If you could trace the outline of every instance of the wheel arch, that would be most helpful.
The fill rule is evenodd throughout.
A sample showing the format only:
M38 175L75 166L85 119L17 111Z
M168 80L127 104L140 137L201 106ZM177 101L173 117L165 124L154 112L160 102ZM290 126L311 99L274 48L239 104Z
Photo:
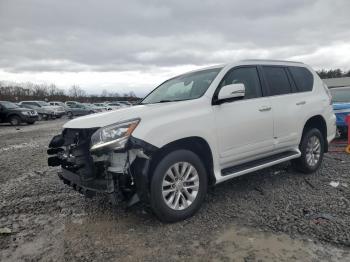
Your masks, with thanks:
M328 152L327 130L327 125L325 119L320 115L316 115L311 117L305 122L302 135L303 134L308 130L312 128L317 128L322 133L324 140L324 147L325 145L324 151L327 152Z
M11 113L7 115L6 118L8 121L9 121L11 117L15 116L18 117L22 122L22 118L21 115L20 115L16 113Z
M150 174L152 174L154 169L161 159L167 154L175 150L180 149L185 149L191 151L200 157L207 171L208 175L208 182L211 186L216 183L216 179L214 173L213 162L213 158L212 151L208 143L204 138L196 136L191 136L193 137L188 137L179 139L171 142L158 149L152 156L150 168Z

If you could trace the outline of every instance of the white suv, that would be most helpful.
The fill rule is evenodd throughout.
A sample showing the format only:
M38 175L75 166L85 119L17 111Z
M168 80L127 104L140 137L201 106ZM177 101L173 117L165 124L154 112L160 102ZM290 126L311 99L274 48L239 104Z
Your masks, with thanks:
M170 222L184 219L194 214L200 207L205 197L208 185L214 185L235 177L286 161L292 160L293 166L302 172L309 173L314 172L320 167L324 154L328 149L328 143L335 137L336 119L332 109L329 91L315 72L308 66L302 63L281 61L245 60L235 63L212 67L187 73L165 81L150 93L139 105L105 113L77 118L66 123L62 133L52 139L48 150L50 166L63 166L59 176L64 182L89 197L98 192L109 193L115 199L127 200L130 206L139 200L149 205L159 219Z

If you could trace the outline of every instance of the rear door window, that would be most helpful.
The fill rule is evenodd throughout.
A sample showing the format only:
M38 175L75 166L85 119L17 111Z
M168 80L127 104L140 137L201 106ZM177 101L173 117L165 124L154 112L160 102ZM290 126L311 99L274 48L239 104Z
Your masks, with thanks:
M289 67L289 70L297 87L297 91L300 92L305 92L312 91L313 88L314 78L312 74L307 68L301 67Z
M268 66L262 66L262 68L268 87L268 94L271 96L287 94L292 93L292 88L286 71L284 67Z

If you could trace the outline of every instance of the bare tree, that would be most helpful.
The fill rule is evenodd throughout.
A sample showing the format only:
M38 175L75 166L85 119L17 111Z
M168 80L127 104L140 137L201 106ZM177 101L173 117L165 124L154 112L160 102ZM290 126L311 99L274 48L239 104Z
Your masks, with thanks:
M82 89L77 85L73 85L68 91L69 96L77 98L80 97L86 97L86 91Z
M106 89L103 89L101 93L101 97L106 98L104 97L108 97L108 93Z

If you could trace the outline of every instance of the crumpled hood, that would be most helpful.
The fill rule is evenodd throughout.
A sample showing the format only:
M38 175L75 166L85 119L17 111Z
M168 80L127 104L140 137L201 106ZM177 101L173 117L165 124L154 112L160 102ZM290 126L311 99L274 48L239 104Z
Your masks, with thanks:
M94 128L106 126L131 119L140 118L142 119L148 116L154 117L161 113L163 114L166 113L170 114L171 112L175 112L179 110L179 103L186 103L186 100L181 102L160 103L154 104L142 105L138 105L130 107L126 107L116 110L99 113L89 115L76 118L66 123L62 128Z

